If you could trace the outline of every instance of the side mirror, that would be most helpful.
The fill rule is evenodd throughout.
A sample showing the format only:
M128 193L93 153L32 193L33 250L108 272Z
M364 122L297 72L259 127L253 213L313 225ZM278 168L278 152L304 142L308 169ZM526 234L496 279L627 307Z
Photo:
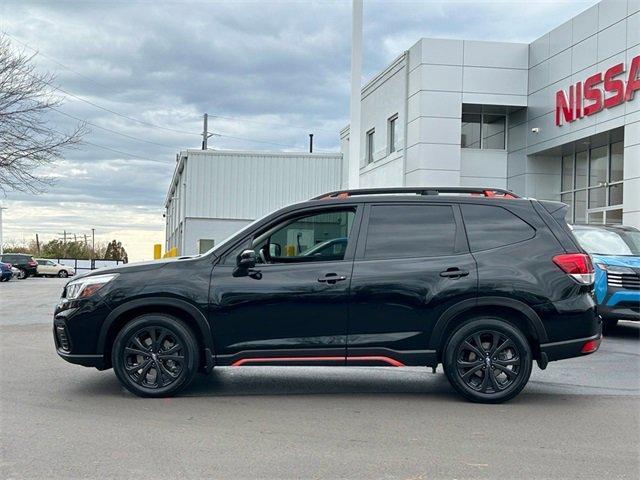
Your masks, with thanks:
M254 250L247 249L241 252L238 256L236 260L236 264L239 269L250 269L255 267L257 262L257 256Z

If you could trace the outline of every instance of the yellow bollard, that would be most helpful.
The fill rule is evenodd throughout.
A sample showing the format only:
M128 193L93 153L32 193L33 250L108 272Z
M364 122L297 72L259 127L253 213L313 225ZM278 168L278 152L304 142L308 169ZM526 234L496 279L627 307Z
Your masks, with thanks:
M162 245L160 244L154 244L154 257L152 257L156 260L162 258Z

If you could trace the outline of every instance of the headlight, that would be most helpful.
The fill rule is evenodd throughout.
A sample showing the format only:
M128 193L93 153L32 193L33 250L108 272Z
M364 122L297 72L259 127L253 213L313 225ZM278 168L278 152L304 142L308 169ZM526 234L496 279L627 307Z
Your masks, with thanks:
M119 274L104 274L102 275L91 276L69 282L66 287L66 293L65 297L67 300L71 300L88 297L95 293L105 285L114 279Z
M627 274L635 274L635 272L632 268L621 266L612 266L601 263L595 264L602 270L609 273L614 274L622 275Z

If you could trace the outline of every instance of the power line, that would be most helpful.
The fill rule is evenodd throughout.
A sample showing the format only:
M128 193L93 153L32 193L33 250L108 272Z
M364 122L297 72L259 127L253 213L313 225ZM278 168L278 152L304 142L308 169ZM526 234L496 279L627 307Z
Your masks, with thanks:
M66 70L71 72L92 82L105 88L110 88L105 85L90 77L75 70L52 57L44 53L37 48L30 45L18 39L12 35L6 32L2 32L16 42L30 49L40 55L48 59Z
M180 147L172 145L164 144L147 140L127 134L105 127L101 126L82 118L74 116L54 107L51 108L58 113L93 126L100 129L128 138L138 141L155 145L175 149L180 150Z
M49 82L43 80L43 82L47 84L51 87L69 96L103 110L121 117L154 128L190 135L200 136L200 134L184 130L176 129L170 127L166 127L132 117L118 112L93 102L71 93Z

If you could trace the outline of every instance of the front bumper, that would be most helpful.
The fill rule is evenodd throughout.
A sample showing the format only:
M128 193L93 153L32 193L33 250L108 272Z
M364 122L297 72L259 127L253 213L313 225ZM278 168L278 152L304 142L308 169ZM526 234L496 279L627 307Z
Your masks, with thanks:
M610 294L603 303L598 305L598 312L604 319L616 319L640 321L640 291L636 290L617 290Z
M107 368L105 362L103 355L88 355L72 354L66 353L60 349L56 349L59 356L68 362L71 363L88 367L92 367L96 368L100 370Z
M101 369L109 368L108 362L103 352L97 352L98 337L105 319L111 311L104 301L98 298L84 300L72 306L58 307L54 316L53 327L53 334L56 351L59 356L70 363Z

